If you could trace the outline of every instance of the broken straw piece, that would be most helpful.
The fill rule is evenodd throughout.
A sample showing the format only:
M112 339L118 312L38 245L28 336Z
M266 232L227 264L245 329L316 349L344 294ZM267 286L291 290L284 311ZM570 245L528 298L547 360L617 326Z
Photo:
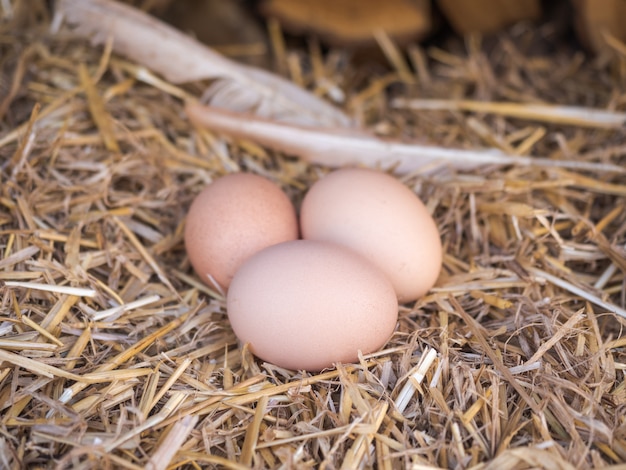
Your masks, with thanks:
M497 102L466 100L417 99L396 98L392 103L392 107L422 111L429 110L464 111L495 114L528 120L586 127L611 128L623 128L626 124L626 113L622 112L595 108L531 103Z
M9 281L5 281L4 285L11 287L19 287L50 292L71 295L81 297L93 297L96 295L96 291L92 289L67 286L61 286L31 282Z
M427 352L424 353L420 361L412 370L404 386L398 395L395 403L396 407L400 413L403 413L408 405L416 390L416 386L422 383L428 370L431 366L437 356L437 352L433 349L427 349Z
M94 321L100 321L106 319L112 321L118 318L124 313L133 309L140 308L158 301L161 297L155 293L154 295L146 296L131 302L114 307L104 310L90 313L90 315Z

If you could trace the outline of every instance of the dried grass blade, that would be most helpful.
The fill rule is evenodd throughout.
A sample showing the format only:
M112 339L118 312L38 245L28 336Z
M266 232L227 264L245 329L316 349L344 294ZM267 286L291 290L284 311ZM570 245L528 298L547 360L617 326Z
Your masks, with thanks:
M17 147L11 158L5 160L0 166L0 170L3 170L8 167L12 167L12 173L13 175L17 174L21 167L33 144L36 131L35 124L40 116L41 105L37 102L33 107L29 119L17 132L13 132L13 135L17 138L24 136L22 140ZM19 132L23 130L23 134Z
M158 264L152 256L137 237L123 221L116 217L112 218L124 234L141 255L162 282L176 295L178 295L176 290Z
M11 255L7 256L3 259L0 260L0 269L4 269L26 260L30 258L36 254L40 251L40 247L33 245L31 245L16 252Z
M5 281L4 284L9 287L19 287L50 292L79 297L94 297L97 293L92 289L67 286L61 286L31 282L9 281Z
M146 411L146 415L155 407L158 402L168 391L172 386L191 364L192 360L186 357L183 361L170 376L159 391L155 395Z
M266 412L269 396L262 396L257 403L256 409L253 420L247 428L241 452L240 463L244 465L251 466L252 464L255 450L259 437L260 427Z
M626 273L626 246L622 248L613 246L606 238L602 233L598 233L593 237L596 242L598 246L607 256L611 260L614 265Z
M91 383L97 383L122 380L123 381L129 380L129 379L147 375L151 373L153 369L145 368L137 368L133 369L127 369L104 371L99 371L83 374L81 377Z
M146 465L146 470L166 470L180 448L196 425L199 419L197 416L186 416L176 423L165 437Z
M384 30L379 29L373 32L373 36L389 62L392 64L401 80L406 83L411 84L415 84L415 79L404 57L404 55L389 36Z
M184 457L188 462L196 465L196 469L199 463L206 463L212 466L206 468L220 468L234 470L250 470L250 467L237 463L227 458L208 454L204 452L196 452L186 451L180 453L181 457Z
M474 117L468 117L465 121L467 128L477 135L484 143L501 151L512 155L517 154L510 144L500 135L499 135L484 122Z
M420 111L433 110L467 111L496 114L516 118L549 123L586 127L613 128L623 128L626 124L626 113L585 107L553 105L530 103L529 104L508 102L487 102L468 100L411 99L404 99L398 98L392 102L392 106L399 108L407 108Z
M549 338L545 343L541 345L533 355L527 362L528 364L532 364L540 360L543 355L557 343L560 341L563 336L571 332L571 329L583 319L585 318L584 310L580 310L567 320L566 323L560 326L554 335Z
M599 297L560 278L537 268L527 266L523 266L527 271L532 274L538 279L542 279L563 289L571 293L579 296L585 299L591 303L603 308L608 312L621 316L622 318L626 318L626 310L614 304L605 301Z
M471 422L473 421L475 417L480 411L491 396L492 392L491 389L487 389L484 396L479 396L475 402L460 416L461 421L465 427L469 430Z
M429 348L422 356L419 362L411 371L408 379L395 400L396 409L401 413L403 413L414 394L417 388L421 383L425 377L426 373L430 368L437 356L436 350Z
M151 404L156 393L160 376L161 375L160 371L157 367L149 377L143 388L143 392L138 406L143 416L146 417L149 415Z
M159 414L148 418L145 422L119 437L105 446L106 452L111 452L127 441L162 422L165 416Z
M72 108L68 104L74 96L79 93L80 89L76 88L67 92L56 98L35 115L35 119L32 119L10 131L0 137L0 148L20 139L24 135L28 135L31 133L34 124L40 124L43 119L49 116L56 111L58 111L64 107L67 109ZM38 105L36 105L34 109L38 109Z
M237 138L250 140L278 151L298 156L312 163L336 167L355 165L393 168L399 173L428 172L442 166L449 166L464 170L474 169L484 165L504 165L564 168L621 173L626 173L626 168L616 165L580 161L560 160L527 156L520 156L505 154L493 149L477 150L478 151L384 141L362 131L342 129L304 127L282 123L245 114L236 113L194 103L188 103L186 107L187 115L194 124Z
M106 363L96 369L93 373L99 373L114 370L129 359L149 346L157 339L165 335L182 324L189 317L190 311L180 317L158 329L151 334L143 338L134 345L123 351ZM88 385L85 383L77 383L72 386L65 389L59 400L63 403L69 402L73 397Z
M341 467L342 470L347 470L355 468L361 468L364 462L362 462L364 456L375 435L376 431L380 428L385 417L389 406L388 402L381 402L376 405L368 414L373 425L373 432L365 434L360 434L355 440L351 448L347 451Z
M515 448L511 448L507 449L481 468L484 470L500 470L504 468L540 468L548 470L573 470L577 467L558 457L558 452L556 455L548 450L540 447L538 445ZM622 467L622 464L616 467Z
M286 393L291 389L296 389L335 378L339 377L339 371L337 369L278 385L259 386L258 382L264 379L262 376L249 379L251 385L244 387L243 383L238 384L230 390L225 390L225 396L215 396L203 402L197 403L186 409L181 410L180 414L193 414L206 415L224 405L244 405L258 401L261 397L266 396L270 397ZM344 366L347 371L354 370L349 366ZM243 394L235 392L243 389L246 393ZM171 424L169 420L163 423L164 425Z
M41 271L0 271L0 280L20 280L35 279L39 279L45 274Z
M93 321L100 321L105 319L114 320L124 313L137 308L140 308L153 303L161 299L159 295L153 294L155 295L146 296L136 300L116 307L96 312L92 316Z
M72 307L76 304L79 299L77 296L63 294L63 296L56 302L52 308L41 321L40 326L50 332L53 332L63 321L70 311Z
M0 349L0 362L5 361L29 371L35 374L49 378L61 377L78 382L89 383L89 380L83 377L47 364Z
M80 356L89 342L91 338L91 329L88 325L76 340L67 354L67 358L71 359L69 360L65 367L66 370L71 370L76 366L77 360Z
M58 0L56 7L56 15L62 15L69 24L75 26L77 34L92 38L93 43L101 43L112 37L115 51L162 75L169 81L177 83L206 79L217 79L221 82L207 90L213 104L236 110L253 110L260 115L284 119L310 125L335 125L348 126L351 120L342 112L311 93L280 77L265 71L233 62L187 35L147 14L128 5L108 0Z
M120 148L115 136L112 119L106 110L104 102L98 92L94 82L91 78L84 63L79 65L79 75L81 84L85 92L87 99L89 111L100 133L106 148L110 151L116 153L120 153Z
M622 197L626 196L626 185L618 183L614 184L590 177L579 174L572 173L562 169L558 171L561 179L564 180L572 180L571 186L575 186L594 192L605 194L617 195Z
M523 373L528 372L534 370L540 369L542 365L541 361L534 362L526 361L526 363L518 366L510 367L509 369L510 373L514 375Z
M365 434L375 432L374 425L367 423L357 423L351 422L351 423L343 426L327 429L306 434L297 434L287 438L270 440L266 442L259 443L256 447L256 449L262 449L274 447L279 447L284 445L301 441L317 439L343 434L343 435L356 434Z
M490 346L482 333L480 325L468 314L454 297L450 296L448 300L454 309L468 326L473 335L479 342L485 353L489 358L498 372L506 379L519 395L526 403L529 408L538 416L542 416L542 411L532 398L528 395L524 388L518 383L514 376L506 366L502 362Z
M51 333L29 318L29 317L22 315L21 318L21 322L25 325L31 328L36 331L41 335L48 339L54 343L58 346L63 346L63 342L62 342L56 337Z
M4 339L0 338L0 349L12 351L29 351L27 350L36 351L55 351L58 346L47 343L41 343L30 341L8 339Z
M10 108L11 104L18 94L23 81L23 78L27 71L27 64L36 49L34 45L31 45L24 50L20 56L14 72L10 87L6 95L0 102L0 120L2 120Z

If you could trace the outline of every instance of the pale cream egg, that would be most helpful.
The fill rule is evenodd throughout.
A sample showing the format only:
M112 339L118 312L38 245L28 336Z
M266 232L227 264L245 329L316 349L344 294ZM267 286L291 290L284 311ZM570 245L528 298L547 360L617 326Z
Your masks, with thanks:
M364 354L375 352L385 344L395 330L398 314L398 304L393 286L381 270L353 251L332 243L306 240L297 240L283 243L267 248L250 257L239 269L233 278L227 297L227 311L233 330L241 342L248 343L252 353L264 360L288 369L315 371L330 367L337 362L350 363L358 360L359 351Z
M442 246L438 229L435 222L425 206L415 193L391 175L376 170L361 168L345 168L330 173L323 177L310 188L303 200L300 215L301 234L304 239L333 242L352 249L368 259L385 273L393 284L400 302L412 301L422 297L435 283L442 267Z

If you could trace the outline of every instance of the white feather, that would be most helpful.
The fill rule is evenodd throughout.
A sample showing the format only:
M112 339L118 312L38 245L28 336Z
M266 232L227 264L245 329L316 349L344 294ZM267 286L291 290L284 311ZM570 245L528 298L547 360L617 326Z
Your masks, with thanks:
M311 93L280 77L263 70L240 64L230 60L178 30L135 8L112 0L57 0L56 11L79 35L90 38L96 45L112 38L115 51L163 76L168 82L179 83L207 79L218 80L205 95L212 105L238 111L252 111L261 116L307 125L348 126L352 123L343 112Z

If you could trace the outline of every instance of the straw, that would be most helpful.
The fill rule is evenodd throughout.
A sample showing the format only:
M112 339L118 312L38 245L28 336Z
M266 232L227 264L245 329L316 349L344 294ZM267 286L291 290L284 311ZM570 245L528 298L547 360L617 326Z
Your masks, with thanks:
M626 133L624 126L626 75L624 44L611 35L607 55L595 58L576 49L558 23L518 24L483 41L476 35L462 40L444 32L426 42L399 47L382 32L375 32L379 50L348 50L290 36L274 21L268 38L278 70L321 100L335 100L358 126L347 141L361 145L379 162L389 141L410 154L412 165L398 179L424 202L440 232L444 255L438 282L422 299L399 306L395 331L377 351L364 351L352 364L336 364L324 371L288 370L254 357L254 345L241 345L229 324L225 292L217 292L194 272L184 247L185 214L195 196L211 182L232 171L254 172L277 182L297 207L308 189L336 165L336 155L326 152L316 164L252 140L192 125L185 110L188 103L200 101L208 83L205 79L174 83L159 72L118 54L114 41L103 37L97 47L53 19L44 0L0 0L0 467L55 469L341 468L430 469L622 468L626 459L623 411L626 400L626 293ZM414 168L422 150L448 158L442 167ZM313 130L317 145L330 131L320 125ZM156 2L132 2L149 10ZM479 168L466 161L470 156L482 162Z

